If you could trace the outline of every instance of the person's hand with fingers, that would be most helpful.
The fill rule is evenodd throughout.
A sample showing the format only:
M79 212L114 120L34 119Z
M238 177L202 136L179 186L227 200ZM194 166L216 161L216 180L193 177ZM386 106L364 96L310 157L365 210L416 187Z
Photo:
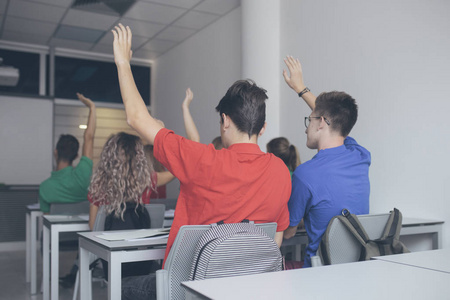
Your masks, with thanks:
M283 76L285 80L289 87L293 89L296 93L299 93L305 89L306 87L304 83L303 78L302 68L299 60L295 59L291 56L287 56L284 60L285 63L288 68L289 72L289 75L287 71L283 69Z
M80 93L76 93L76 94L78 98L83 104L89 108L91 108L95 106L94 102L90 99L86 97L82 94Z
M120 22L112 31L114 38L113 47L114 53L114 57L116 65L125 64L129 64L132 56L131 46L132 42L132 34L131 30L128 26L124 27Z
M183 101L182 106L185 108L189 108L189 106L193 99L193 93L189 87L186 91L186 95L184 100Z

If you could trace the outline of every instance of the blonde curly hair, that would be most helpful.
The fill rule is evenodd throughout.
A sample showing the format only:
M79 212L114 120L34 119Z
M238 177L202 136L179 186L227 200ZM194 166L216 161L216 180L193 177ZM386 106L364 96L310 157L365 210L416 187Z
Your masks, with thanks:
M120 217L123 221L123 215L125 208L125 202L134 202L138 204L142 204L142 194L146 188L150 186L155 191L155 187L151 186L151 174L153 171L153 165L147 161L144 151L143 144L139 137L122 132L111 136L105 144L100 156L100 160L92 175L91 183L89 188L89 192L95 204L105 205L107 214L114 212L115 217Z

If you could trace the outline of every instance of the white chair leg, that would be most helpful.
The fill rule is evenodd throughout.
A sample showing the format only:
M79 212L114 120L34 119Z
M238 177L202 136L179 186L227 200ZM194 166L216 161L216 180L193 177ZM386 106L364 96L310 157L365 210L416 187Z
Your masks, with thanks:
M73 296L73 300L77 300L78 296L79 286L79 278L80 274L79 271L77 271L75 283L74 287Z

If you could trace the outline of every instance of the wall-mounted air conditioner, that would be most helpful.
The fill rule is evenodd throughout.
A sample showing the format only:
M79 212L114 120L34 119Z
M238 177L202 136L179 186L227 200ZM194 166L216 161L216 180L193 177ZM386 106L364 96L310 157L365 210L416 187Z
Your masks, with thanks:
M19 69L9 66L0 66L0 86L16 86L19 80L19 78L20 74Z

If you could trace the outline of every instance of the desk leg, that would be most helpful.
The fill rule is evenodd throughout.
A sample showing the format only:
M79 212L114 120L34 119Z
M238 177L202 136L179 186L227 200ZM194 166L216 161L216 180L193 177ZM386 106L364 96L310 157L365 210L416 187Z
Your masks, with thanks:
M50 245L49 234L49 229L45 226L44 225L43 232L43 284L43 300L49 300L49 271L50 267L49 262L50 264L49 257L49 249Z
M50 243L51 251L51 269L50 276L51 296L51 300L58 300L59 298L59 242L59 230L56 230L53 225L50 231L51 237L51 245Z
M32 212L31 215L31 223L30 230L31 228L30 239L31 239L30 244L31 256L30 254L31 262L31 294L36 294L37 290L37 223L40 219L40 215L36 213Z
M121 266L122 262L121 255L121 251L114 251L110 252L108 266L109 268L108 273L109 279L108 300L121 300Z
M79 277L80 283L80 298L78 299L91 299L92 297L92 292L89 288L89 282L90 278L89 273L89 253L86 249L81 247L81 242L80 245L79 250L80 266L80 270L79 274L80 278Z
M432 235L432 248L435 249L442 249L442 230L440 226L437 230L437 232Z
M31 218L30 213L26 213L26 281L27 283L30 282L31 276L30 272L31 256L31 248L30 250L31 245L30 234L31 234L30 225L31 227L30 218Z

